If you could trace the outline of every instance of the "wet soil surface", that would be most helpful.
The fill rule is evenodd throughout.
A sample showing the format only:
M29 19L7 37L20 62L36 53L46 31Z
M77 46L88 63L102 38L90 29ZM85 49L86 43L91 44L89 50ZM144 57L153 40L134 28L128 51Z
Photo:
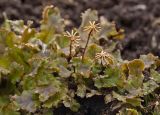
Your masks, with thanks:
M131 59L138 58L140 54L146 54L150 52L156 55L160 56L160 0L0 0L0 23L4 22L3 21L3 12L6 12L7 16L11 19L33 20L35 23L34 27L38 27L39 23L38 23L41 17L42 8L47 4L52 4L59 7L62 12L62 16L66 19L71 20L73 26L79 26L81 21L80 16L82 12L89 8L98 10L100 16L105 16L109 21L114 21L122 28L126 29L126 37L122 44L123 46L122 55L124 59ZM67 109L62 107L56 110L57 115L65 114L62 111L69 115L75 114L82 115L97 115L104 114L108 115L112 113L103 112L108 110L103 102L103 98L95 97L95 99L86 99L85 103L81 102L82 106L80 113L73 113ZM91 100L99 100L93 102Z

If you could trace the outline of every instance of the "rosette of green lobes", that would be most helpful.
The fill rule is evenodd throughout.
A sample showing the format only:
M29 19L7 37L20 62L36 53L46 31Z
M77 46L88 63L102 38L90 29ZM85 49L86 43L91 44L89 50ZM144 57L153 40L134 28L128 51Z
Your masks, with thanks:
M116 114L125 115L131 114L136 115L141 112L145 113L144 107L151 101L145 98L151 94L157 96L155 92L159 87L160 79L160 75L158 71L159 67L159 58L154 56L151 54L143 55L138 59L127 61L121 58L119 49L115 49L119 39L123 39L124 34L124 30L116 30L116 25L100 18L99 24L98 19L97 11L88 10L82 14L82 22L79 29L74 28L70 31L64 32L65 24L65 20L61 18L60 13L58 8L53 6L48 6L44 8L40 29L32 28L32 22L28 21L26 25L22 20L13 21L6 19L0 30L0 115L21 115L19 114L28 115L32 114L45 115L51 115L56 108L63 106L70 109L75 112L77 112L81 106L78 102L77 98L89 98L96 95L101 95L105 97L106 104L111 103L116 100L118 105L111 107L111 111L117 108L121 111ZM156 99L153 113L158 113L159 104ZM105 44L100 47L100 39L104 38ZM148 74L144 74L147 70ZM146 104L142 103L145 100Z
M48 6L44 8L43 14L42 16L43 18L41 22L41 28L39 34L36 36L43 41L43 42L48 44L50 42L54 39L55 39L55 37L56 35L61 33L64 32L64 21L61 17L60 12L58 8L53 6Z
M102 75L97 76L95 79L95 86L98 88L102 88L117 87L121 87L123 84L123 77L122 79L120 71L118 67L114 67L116 68L107 68L104 70L104 74ZM94 70L95 72L96 67ZM101 71L100 69L99 71Z
M142 60L136 59L134 60L130 62L129 62L127 66L128 66L129 73L128 80L128 85L126 87L128 91L132 91L132 89L137 89L141 87L143 82L143 79L144 77L142 72L144 71L144 62Z

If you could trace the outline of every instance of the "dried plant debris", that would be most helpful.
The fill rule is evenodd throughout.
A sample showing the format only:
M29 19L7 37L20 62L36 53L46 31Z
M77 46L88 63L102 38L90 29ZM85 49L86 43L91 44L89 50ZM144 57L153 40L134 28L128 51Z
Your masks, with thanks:
M52 110L63 105L75 112L77 112L81 106L76 97L83 99L86 98L90 98L94 96L103 96L106 104L111 103L116 100L120 104L111 106L111 111L118 110L116 115L126 115L155 114L159 113L159 105L160 97L155 91L160 88L160 74L158 70L160 65L160 59L152 54L142 55L139 59L135 59L130 61L124 60L121 58L119 49L115 47L124 36L124 29L116 30L115 24L104 19L99 21L96 11L88 10L82 14L82 23L80 28L73 28L71 32L67 31L65 33L65 26L64 19L62 19L58 8L53 6L48 6L44 8L40 29L32 28L30 20L26 26L22 20L13 21L6 19L4 23L0 28L0 105L0 115L18 115L22 114L25 115L34 114L38 115L47 114L47 115L52 114ZM101 46L99 41L103 37L107 45ZM152 110L147 110L148 106L151 106ZM143 74L147 71L148 74Z

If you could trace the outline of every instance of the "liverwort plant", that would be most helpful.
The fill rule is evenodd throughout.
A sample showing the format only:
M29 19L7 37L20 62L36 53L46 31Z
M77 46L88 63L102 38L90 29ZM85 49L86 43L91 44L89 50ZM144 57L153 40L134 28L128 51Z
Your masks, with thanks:
M103 65L107 65L111 64L112 65L114 63L113 56L112 56L108 53L107 53L102 50L101 52L96 54L95 58L96 60L100 60L101 64Z
M87 42L86 43L83 54L82 55L82 62L84 59L85 53L89 42L90 38L93 33L99 32L99 29L102 28L98 26L101 24L97 23L97 25L95 21L92 21L94 22L89 21L89 25L84 27L84 31L88 32Z
M99 96L104 97L105 104L110 107L110 112L114 112L118 115L134 115L149 114L158 115L160 112L160 106L158 102L160 102L159 90L160 88L160 75L159 71L160 65L160 61L159 57L152 55L154 54L141 55L139 59L129 60L122 60L120 51L117 46L120 45L119 41L124 39L124 29L116 29L116 24L109 21L103 17L98 18L97 11L89 9L82 14L82 21L81 26L70 31L65 31L65 19L61 18L60 12L58 8L53 6L45 6L43 14L39 29L33 28L30 20L27 24L22 20L17 20L13 21L6 18L3 25L0 28L0 115L52 115L56 109L63 106L70 109L75 112L79 111L80 105L79 99L86 101L84 99ZM98 19L100 23L96 23Z
M68 31L67 31L65 35L64 36L68 37L70 40L69 51L69 55L68 60L69 62L74 54L71 53L74 52L77 46L79 46L80 36L78 36L76 30L75 33L73 29L70 34Z

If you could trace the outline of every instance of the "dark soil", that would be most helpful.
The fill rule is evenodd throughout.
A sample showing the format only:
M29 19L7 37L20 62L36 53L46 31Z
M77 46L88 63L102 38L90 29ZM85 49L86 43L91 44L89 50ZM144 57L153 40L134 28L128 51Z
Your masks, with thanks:
M4 22L3 21L3 13L1 12L6 12L7 16L11 19L33 20L35 23L34 27L38 27L39 23L38 23L41 17L42 8L47 4L53 4L61 9L63 18L71 20L71 26L79 26L81 21L80 18L81 12L82 12L89 8L98 10L100 16L104 16L111 21L115 21L120 27L126 29L126 37L122 44L123 46L122 55L124 59L131 59L138 58L140 54L146 54L150 52L156 55L160 56L160 0L0 0L0 23ZM108 115L112 114L103 111L107 109L103 102L103 98L96 97L93 99L86 99L85 103L81 102L82 106L80 113L73 113L67 109L63 107L55 111L60 115L65 113L61 113L62 109L66 114L70 114L87 115L97 115L104 114ZM101 106L99 106L101 102Z

